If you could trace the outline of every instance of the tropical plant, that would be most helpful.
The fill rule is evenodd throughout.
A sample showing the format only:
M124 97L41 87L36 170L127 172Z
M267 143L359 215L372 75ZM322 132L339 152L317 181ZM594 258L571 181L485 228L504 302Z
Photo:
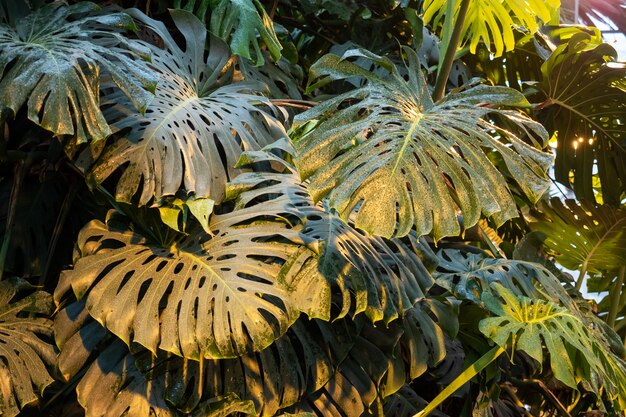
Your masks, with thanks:
M595 28L558 26L558 0L443 1L209 0L79 2L44 0L0 0L0 416L172 417L263 416L526 416L623 415L626 410L626 311L625 123L626 95L623 66ZM552 173L578 200L549 199ZM585 10L585 17L611 10L604 6ZM584 290L598 293L599 305L585 298Z

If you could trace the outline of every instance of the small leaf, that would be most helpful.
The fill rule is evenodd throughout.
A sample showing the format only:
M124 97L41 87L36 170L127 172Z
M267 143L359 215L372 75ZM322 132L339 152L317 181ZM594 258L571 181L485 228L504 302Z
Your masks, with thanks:
M273 22L266 13L262 4L257 0L211 0L211 14L209 30L213 33L229 43L231 48L234 53L248 59L255 59L257 65L264 65L264 56L259 43L259 38L266 46L275 62L280 58L282 47L274 31ZM255 52L253 57L251 51Z

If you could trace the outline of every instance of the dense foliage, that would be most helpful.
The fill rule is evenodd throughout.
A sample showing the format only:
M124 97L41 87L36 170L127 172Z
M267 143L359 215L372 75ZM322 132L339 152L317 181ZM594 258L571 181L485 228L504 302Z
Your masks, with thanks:
M68 2L40 0L0 0L0 416L172 417L263 416L617 416L626 411L626 66L594 27L559 25L559 0L343 0L211 0ZM583 22L598 16L623 26L624 7L590 1L581 9Z

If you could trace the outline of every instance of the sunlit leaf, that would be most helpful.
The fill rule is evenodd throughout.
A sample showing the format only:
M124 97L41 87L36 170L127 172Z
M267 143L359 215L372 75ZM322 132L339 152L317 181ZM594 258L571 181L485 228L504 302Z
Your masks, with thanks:
M498 225L517 215L517 208L503 177L486 155L485 149L492 149L502 157L506 166L523 191L531 200L536 201L547 188L545 173L553 158L528 144L512 132L500 128L489 121L488 115L492 113L504 118L542 143L547 140L545 129L519 112L502 109L509 106L527 106L526 98L512 89L479 85L451 94L438 103L433 103L414 52L405 49L409 60L408 81L401 77L396 68L390 61L363 50L350 50L341 58L334 55L325 55L312 68L311 78L319 85L335 80L358 76L368 81L364 86L327 100L295 118L298 125L314 120L319 122L312 131L296 141L298 170L304 179L310 178L309 190L316 201L328 196L330 205L345 219L356 211L355 226L369 233L384 236L405 236L414 226L419 236L433 232L436 239L460 234L455 197L463 214L465 227L474 226L482 214L494 217ZM384 77L355 65L349 59L353 57L367 57L389 72Z

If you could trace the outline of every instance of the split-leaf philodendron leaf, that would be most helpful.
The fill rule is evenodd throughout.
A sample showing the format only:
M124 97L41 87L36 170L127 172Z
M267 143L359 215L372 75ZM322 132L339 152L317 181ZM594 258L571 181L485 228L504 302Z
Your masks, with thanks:
M409 244L397 239L390 240L375 236L369 236L354 228L352 222L342 219L325 202L314 204L307 183L301 181L296 168L282 159L265 151L245 152L239 164L266 163L271 162L278 167L278 172L258 172L243 173L228 185L227 194L229 198L237 197L237 207L244 207L250 202L261 200L271 200L273 204L280 204L304 224L302 235L319 242L320 254L314 260L310 259L306 271L294 285L300 286L300 292L309 296L302 299L300 307L310 316L328 320L330 316L332 290L339 289L341 300L333 301L341 307L338 316L342 317L349 313L354 314L364 313L374 322L383 320L387 323L399 317L412 308L417 300L423 298L434 281L420 258L431 253L430 249L412 235L408 238ZM294 152L291 146L282 142L288 153ZM282 144L276 143L270 146L280 148Z
M535 33L539 28L539 20L545 23L549 22L557 11L561 0L482 0L480 1L470 1L461 36L469 42L470 51L475 54L477 46L481 41L498 56L513 49L515 45L514 30L518 27L522 27L531 34ZM446 14L448 0L426 0L423 7L424 11L423 20L425 24L431 23L435 28L443 18L448 19L454 18ZM458 16L462 1L454 1L454 17Z
M542 92L544 101L538 105L538 118L557 139L555 174L556 180L573 188L577 197L594 201L596 197L594 190L594 176L599 177L602 191L602 202L618 206L626 189L626 64L615 62L618 54L610 44L597 45L595 39L587 33L581 32L571 37L568 42L559 46L542 66L543 81L534 85Z
M50 295L42 291L35 292L23 298L15 298L20 289L27 289L31 287L23 281L5 280L0 283L0 415L10 417L18 415L23 407L29 404L37 402L44 389L54 381L48 372L47 365L55 363L55 355L54 348L45 340L52 335L52 322L47 317L52 311L53 303Z
M559 263L570 270L579 270L584 269L589 272L602 274L608 271L615 271L621 266L626 264L626 210L613 208L606 205L596 206L588 202L580 204L573 200L566 200L565 204L557 198L553 198L543 209L547 217L546 220L531 223L530 227L535 231L542 232L545 236L544 243L551 251Z
M261 84L245 82L232 82L233 67L228 46L217 37L210 37L209 52L205 54L207 32L203 24L189 12L178 10L171 11L172 19L185 40L185 48L181 49L163 23L150 19L136 9L128 12L158 36L164 44L163 49L143 42L152 52L152 60L149 66L161 77L155 98L143 116L135 111L121 94L114 92L103 99L104 114L115 132L113 143L106 148L88 175L99 184L122 167L123 172L117 183L116 197L119 201L128 202L141 190L138 200L139 206L175 194L181 190L187 194L193 193L196 199L209 198L219 203L223 200L225 183L236 175L237 170L233 168L243 150L258 149L285 135L282 124L273 117L281 113L263 96L252 94L262 89Z
M588 382L590 387L597 392L600 390L599 383L608 393L610 398L618 404L620 409L626 408L626 369L618 357L606 349L579 315L553 302L517 296L497 282L491 285L493 292L484 292L482 298L486 306L495 316L483 319L478 326L482 332L499 346L522 350L540 363L544 361L544 345L550 357L550 368L557 379L572 388L576 389L581 378ZM582 361L586 366L574 366Z
M274 31L273 23L265 11L264 7L259 0L210 0L211 14L209 30L214 34L227 41L234 53L248 59L254 59L257 65L264 65L264 55L259 40L263 42L269 51L274 61L280 59L282 47ZM250 53L254 50L254 55Z
M160 349L193 359L206 358L228 358L263 349L283 334L299 315L299 295L294 293L291 283L301 266L291 259L308 250L296 227L291 228L282 221L280 207L269 214L259 205L212 217L209 225L211 235L198 228L166 247L152 243L138 233L93 221L84 228L78 238L79 258L72 270L67 271L72 288L79 298L86 297L86 305L91 315L109 330L128 343L133 341L156 353Z
M477 224L481 214L493 216L498 224L517 215L517 208L505 179L488 157L486 149L496 151L522 190L531 200L536 201L549 186L545 174L553 157L525 143L521 138L489 121L489 113L496 114L543 144L548 138L542 126L516 111L502 109L511 106L527 106L529 102L518 92L508 88L477 85L449 95L441 101L433 103L413 50L404 48L409 62L408 80L404 79L388 58L379 57L365 50L350 50L341 57L330 54L323 56L311 69L311 78L320 86L331 81L357 76L368 81L364 86L329 99L296 117L296 125L317 121L315 128L296 141L298 168L302 177L310 180L309 190L316 201L328 196L330 205L345 219L355 212L355 227L380 236L405 236L414 227L420 236L433 232L435 239L460 234L457 205L463 213L465 228ZM366 57L385 69L389 75L378 75L351 62L355 57Z
M123 36L123 31L137 29L131 17L124 13L97 14L99 7L93 3L84 2L68 6L58 1L38 9L15 23L15 27L0 23L0 93L2 109L10 109L15 115L26 102L28 107L28 118L57 135L74 135L78 143L101 140L110 135L111 131L100 109L100 88L101 72L110 76L121 95L129 100L138 111L143 112L152 98L152 93L156 86L156 76L139 59L149 59L149 50Z

